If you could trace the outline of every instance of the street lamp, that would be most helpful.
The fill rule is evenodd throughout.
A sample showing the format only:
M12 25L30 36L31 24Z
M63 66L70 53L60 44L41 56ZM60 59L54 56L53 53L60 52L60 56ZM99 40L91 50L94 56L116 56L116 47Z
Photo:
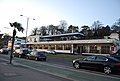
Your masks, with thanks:
M23 16L27 18L27 22L26 31L26 36L25 43L25 47L27 47L27 37L28 27L29 19L31 19L36 20L33 18L29 18L31 17ZM24 15L19 15L22 16Z

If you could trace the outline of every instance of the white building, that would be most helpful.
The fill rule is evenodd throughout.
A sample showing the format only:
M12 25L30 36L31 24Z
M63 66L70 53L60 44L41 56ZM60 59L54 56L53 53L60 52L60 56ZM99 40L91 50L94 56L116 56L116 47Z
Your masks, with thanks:
M16 38L15 37L14 45L14 49L22 47L20 46L24 44L25 44L25 40L24 39ZM9 41L8 43L8 47L9 49L12 45L12 41Z
M101 39L90 39L88 40L84 39L86 40L81 39L71 40L58 40L60 36L62 38L79 35L79 33L74 33L72 34L66 34L62 35L64 34L59 35L43 36L44 37L36 36L29 36L28 39L29 42L27 42L27 46L30 47L40 50L44 50L45 51L49 49L53 49L57 52L70 53L87 54L88 52L88 54L92 53L97 54L95 53L100 54L110 54L116 52L119 48L120 50L120 41L118 40L119 38L118 34L115 35L114 33L115 36L111 35L110 34L109 38ZM42 40L39 38L46 38L48 39L52 38L52 40ZM54 40L55 39L57 40Z

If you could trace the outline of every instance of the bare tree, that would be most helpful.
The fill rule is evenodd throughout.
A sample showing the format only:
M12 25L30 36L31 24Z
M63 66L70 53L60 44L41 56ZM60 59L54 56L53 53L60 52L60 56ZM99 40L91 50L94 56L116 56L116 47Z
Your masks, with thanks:
M47 26L48 33L49 35L53 35L57 33L58 26L50 25Z
M67 25L68 25L66 21L65 20L61 20L60 22L59 29L60 29L62 34L66 32L65 31L67 30Z
M92 29L96 29L95 30L99 28L102 28L102 24L103 25L98 19L96 22L95 20L93 24L92 25Z
M35 28L31 31L31 35L37 35L38 33L38 28L37 27Z
M111 30L112 29L115 31L120 31L120 17L117 21L118 22L116 22L111 26Z

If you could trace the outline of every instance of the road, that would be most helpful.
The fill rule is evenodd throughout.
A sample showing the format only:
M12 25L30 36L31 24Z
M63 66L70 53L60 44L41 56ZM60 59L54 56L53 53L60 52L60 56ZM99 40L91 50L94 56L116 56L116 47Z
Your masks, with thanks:
M45 62L47 63L60 66L64 66L65 67L74 69L72 64L72 60L74 59L70 59L60 58L52 57L48 57L48 61ZM82 69L82 70L90 72L98 73L100 74L103 73L92 69L86 70L88 69ZM112 76L119 76L120 74L120 73L116 73L112 74ZM79 70L79 69L78 68L78 70Z
M70 67L72 67L72 59L59 58L55 57L48 57L47 61L48 60L47 62L46 60L47 63L54 64L62 65Z
M72 80L77 81L75 80L80 81L120 81L120 76L118 75L113 75L115 74L109 75L105 75L105 74L101 72L91 71L80 69L81 70L76 70L70 65L71 66L67 66L68 64L66 63L68 63L72 64L68 61L71 61L69 60L65 62L64 62L62 58L62 62L60 59L56 58L58 60L54 63L53 64L51 60L54 58L47 58L49 59L45 62L46 61L37 61L29 60L18 58L14 58L14 62L12 63L16 64L17 63L25 67L29 68L38 72L38 73L41 72L56 76L65 78L69 80L69 79ZM1 58L8 59L8 57L6 56L0 56ZM57 63L57 61L59 62L61 63ZM54 59L55 61L55 58Z

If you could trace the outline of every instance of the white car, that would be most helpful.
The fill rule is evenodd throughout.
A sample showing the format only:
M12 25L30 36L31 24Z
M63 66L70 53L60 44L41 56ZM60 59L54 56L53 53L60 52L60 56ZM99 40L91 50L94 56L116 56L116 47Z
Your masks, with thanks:
M51 54L56 54L55 50L52 50L50 49L46 51L46 53Z
M0 51L0 53L4 54L8 54L8 49L6 48L1 48Z

